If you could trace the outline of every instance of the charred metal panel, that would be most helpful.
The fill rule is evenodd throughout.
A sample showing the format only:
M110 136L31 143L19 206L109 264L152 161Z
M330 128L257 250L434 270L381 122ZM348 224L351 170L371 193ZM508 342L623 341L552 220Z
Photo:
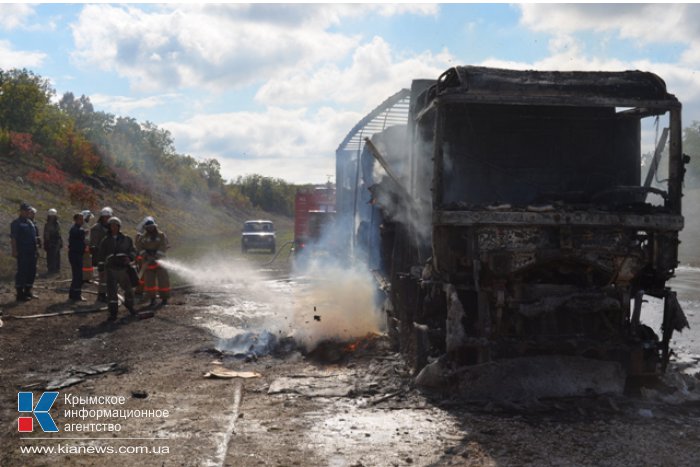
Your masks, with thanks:
M640 186L639 123L616 119L615 109L603 108L578 108L480 105L462 106L444 107L445 121L442 136L442 204L464 202L473 204L508 203L519 205L541 202L546 194L553 201L574 193L579 194L579 202L589 202L596 194L617 186Z
M674 231L680 231L683 227L684 221L682 216L669 214L655 214L615 213L596 211L560 211L544 212L510 211L498 212L479 210L463 211L435 211L433 215L434 225L460 225L464 226L489 224L502 225L557 225L561 226L568 225L610 226L629 228Z
M521 71L469 66L450 68L439 77L437 84L428 91L428 95L424 99L424 107L430 106L433 100L442 97L465 102L488 102L504 104L531 105L539 104L584 107L589 106L661 108L665 110L680 106L675 96L666 92L665 82L655 74L637 71L615 72L591 72Z

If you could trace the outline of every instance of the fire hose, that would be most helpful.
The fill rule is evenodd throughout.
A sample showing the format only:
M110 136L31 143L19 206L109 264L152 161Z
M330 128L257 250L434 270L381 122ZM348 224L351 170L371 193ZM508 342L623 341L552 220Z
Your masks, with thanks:
M269 262L263 264L263 266L268 266L272 264L282 252L285 246L294 244L294 241L289 241L285 243L279 248L278 248L277 252ZM291 254L293 250L294 249L290 248L290 256Z

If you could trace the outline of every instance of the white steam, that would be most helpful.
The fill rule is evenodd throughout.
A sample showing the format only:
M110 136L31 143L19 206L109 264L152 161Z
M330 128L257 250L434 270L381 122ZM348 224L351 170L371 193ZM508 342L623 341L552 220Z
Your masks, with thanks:
M218 258L204 259L186 264L175 260L161 260L161 264L171 272L204 292L217 292L208 311L216 314L217 321L228 320L230 328L237 334L243 329L257 329L261 335L266 331L279 337L292 337L309 352L320 342L327 340L351 341L381 331L381 319L374 302L376 286L367 269L342 267L328 259L314 258L299 272L301 276L283 284L268 278L252 264L240 258ZM219 329L216 333L220 336L231 335Z
M294 339L308 349L312 349L320 342L326 340L350 341L368 335L382 332L380 314L375 305L375 297L376 285L366 269L359 267L344 268L337 264L332 264L322 261L311 261L304 271L306 284L300 286L295 298L291 325L294 329Z

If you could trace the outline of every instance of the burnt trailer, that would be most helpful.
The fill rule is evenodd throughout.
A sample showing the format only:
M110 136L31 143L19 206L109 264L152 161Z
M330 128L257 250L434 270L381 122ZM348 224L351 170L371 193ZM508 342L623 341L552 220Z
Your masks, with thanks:
M434 81L418 80L413 82L401 144L387 137L388 129L373 135L362 149L386 170L369 187L372 208L380 211L378 234L379 256L385 259L378 269L386 285L389 332L419 370L433 357L442 355L457 365L474 365L492 361L542 355L566 355L618 363L628 375L652 375L664 370L669 360L671 333L688 325L674 292L666 285L678 264L678 236L684 222L681 211L684 166L690 159L682 153L681 104L657 75L645 72L568 72L522 71L467 66L451 68ZM651 159L642 170L642 119L668 118ZM639 320L644 295L664 299L663 324L658 334ZM668 161L663 184L654 183L663 154Z

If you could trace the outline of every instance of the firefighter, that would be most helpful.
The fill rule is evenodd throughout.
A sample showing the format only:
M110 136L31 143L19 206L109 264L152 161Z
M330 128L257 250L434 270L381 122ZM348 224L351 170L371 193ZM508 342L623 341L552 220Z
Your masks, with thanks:
M87 230L83 228L84 220L84 213L77 213L73 215L74 224L69 232L68 241L68 256L71 267L72 279L69 291L69 300L76 302L82 302L86 301L82 296L83 272L83 261L86 248L86 238Z
M90 210L83 210L81 214L83 218L82 228L86 231L85 244L85 250L83 255L82 272L82 279L83 283L89 283L93 280L94 272L94 268L92 262L92 258L89 241L89 234L90 230L89 221L94 217Z
M92 258L92 266L98 268L98 292L97 301L103 302L107 302L106 294L107 290L106 281L106 274L104 268L104 258L99 258L99 250L101 242L109 232L107 223L108 219L112 217L114 211L109 207L104 207L101 211L97 222L90 230L89 238L90 242L90 250Z
M116 217L110 217L107 223L109 227L109 232L102 240L99 247L98 257L103 260L100 264L106 273L106 280L109 316L108 321L113 321L117 318L118 304L118 286L124 290L124 304L132 316L137 315L134 306L134 292L128 270L135 258L136 254L132 239L128 236L121 233L121 220Z
M38 252L42 247L42 240L37 222L36 223L35 217L38 210L32 206L30 206L29 218L34 226L36 238L35 240L37 247L37 253L34 258L34 264L33 268L36 272L38 269L38 262L39 256ZM29 289L28 295L30 299L33 298L38 298L38 296Z
M136 267L139 274L139 282L135 289L135 295L142 298L144 290L144 280L143 257L140 252L139 246L140 239L143 235L144 231L144 226L147 221L153 217L147 216L135 227L137 232L135 238L135 243L137 250L137 256L135 262Z
M156 307L156 294L160 295L161 301L159 307L166 306L170 295L170 283L168 271L162 265L158 260L164 256L169 246L168 238L165 233L159 230L157 225L152 217L148 217L143 224L144 233L138 237L136 246L139 254L143 259L142 267L143 271L142 275L144 280L144 291L146 295L150 300L150 307Z
M43 236L43 247L46 252L47 270L48 274L56 274L60 272L60 251L63 245L63 241L61 236L60 225L57 210L52 208L48 210L46 223L44 227Z
M37 297L31 293L36 274L36 259L38 255L38 249L36 228L30 217L31 208L27 203L22 203L19 212L19 217L11 223L11 235L12 256L17 259L17 271L15 276L16 298L17 301L26 301Z

